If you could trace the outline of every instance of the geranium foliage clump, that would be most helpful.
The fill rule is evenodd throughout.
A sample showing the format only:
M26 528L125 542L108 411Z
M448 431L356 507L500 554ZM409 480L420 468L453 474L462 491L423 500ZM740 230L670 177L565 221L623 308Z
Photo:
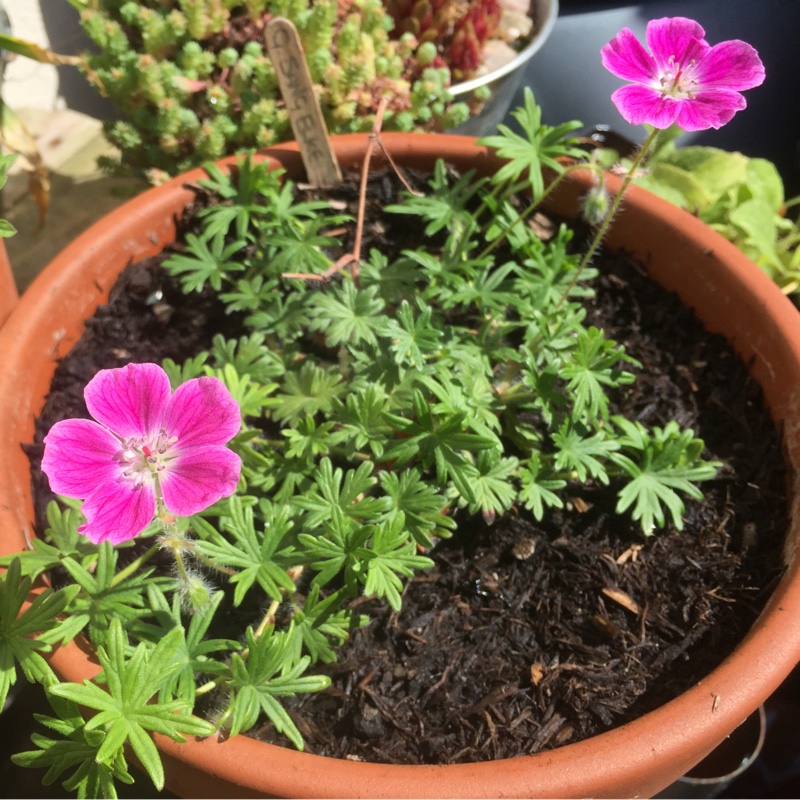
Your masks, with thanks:
M368 619L359 611L359 598L373 596L400 610L406 580L432 564L427 553L469 518L489 526L507 512L539 520L567 504L571 487L603 484L616 491L616 512L635 522L641 536L683 525L685 498L701 498L698 482L715 477L718 465L703 458L703 441L673 421L653 429L614 413L614 397L635 381L636 361L584 317L595 271L588 261L597 243L581 254L566 224L543 239L528 221L533 210L570 169L593 169L600 189L603 175L574 139L579 122L548 127L529 92L515 115L521 133L504 126L482 142L508 161L490 177L454 173L441 161L420 187L403 191L384 211L384 228L412 232L405 249L359 251L361 224L338 203L305 194L280 172L245 155L230 174L210 164L199 190L215 202L198 204L187 239L163 264L189 295L211 289L245 328L235 339L217 335L211 348L182 364L163 363L173 395L155 365L122 368L87 388L95 420L66 426L74 444L91 428L100 478L153 492L147 527L137 535L92 534L87 505L66 497L48 507L48 531L12 559L0 599L0 700L17 678L17 669L48 686L56 716L43 720L55 733L33 739L38 748L17 756L18 763L49 766L48 781L62 775L82 795L114 796L114 779L129 780L124 747L128 744L159 787L164 773L148 732L226 736L246 731L265 716L299 748L303 741L281 698L327 687L313 665L336 660L336 647ZM81 633L96 647L103 673L84 685L58 682L41 654ZM185 486L167 489L180 475L181 458L194 467L191 443L204 447L204 470L189 470L211 504L183 505ZM30 581L54 569L67 578L65 588L47 590L20 615ZM57 477L66 438L53 429L46 462ZM158 397L148 401L141 387L158 384ZM245 620L239 629L226 627L230 615ZM235 492L229 482L240 459L241 467ZM90 497L81 484L72 497ZM78 708L99 712L85 720ZM130 380L143 369L147 380Z

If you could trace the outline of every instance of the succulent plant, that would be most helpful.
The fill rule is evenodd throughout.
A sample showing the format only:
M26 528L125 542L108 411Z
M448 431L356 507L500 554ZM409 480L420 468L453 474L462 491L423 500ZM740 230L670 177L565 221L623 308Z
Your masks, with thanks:
M434 66L447 66L455 79L460 80L470 77L480 65L482 51L486 41L496 33L500 24L502 10L498 0L478 0L474 3L461 0L391 0L385 4L395 23L395 30L412 34L422 43L436 47Z
M475 70L484 41L495 31L501 14L497 1L419 0L401 26L394 21L407 15L410 4L362 0L144 0L67 0L80 12L81 24L98 49L84 55L81 66L90 81L114 102L122 118L107 122L106 135L120 150L126 167L173 174L205 160L217 158L239 149L266 146L292 137L289 121L280 98L275 70L264 48L264 26L277 15L291 19L298 29L330 132L353 132L370 130L380 97L392 97L383 122L384 130L447 129L464 121L471 112L464 102L453 102L447 87Z

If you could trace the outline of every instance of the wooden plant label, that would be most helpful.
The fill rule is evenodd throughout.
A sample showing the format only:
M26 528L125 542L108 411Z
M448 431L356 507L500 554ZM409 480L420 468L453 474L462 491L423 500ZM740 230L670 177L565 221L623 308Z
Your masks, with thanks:
M288 111L293 132L298 143L309 182L313 185L327 187L340 183L342 179L340 167L328 140L328 133L322 113L316 99L310 74L296 28L290 20L283 18L274 18L266 25L265 36L267 51L275 66L281 93Z

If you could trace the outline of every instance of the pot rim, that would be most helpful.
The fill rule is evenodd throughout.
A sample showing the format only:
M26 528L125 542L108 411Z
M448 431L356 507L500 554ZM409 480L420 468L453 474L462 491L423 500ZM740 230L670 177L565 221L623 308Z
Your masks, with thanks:
M710 277L729 263L737 302L746 303L734 322L745 330L758 318L768 329L757 341L741 337L732 342L744 357L749 354L775 414L788 420L784 434L789 469L793 470L791 544L786 550L787 570L758 620L730 656L703 680L673 700L631 722L591 738L542 753L476 764L403 766L349 761L302 753L240 736L223 743L208 740L187 746L156 736L166 760L177 759L241 787L239 763L269 763L269 782L260 784L260 791L283 796L432 796L488 797L501 792L509 796L626 796L652 794L682 775L751 714L782 681L800 659L800 625L791 622L800 614L800 568L796 554L799 515L800 389L800 315L788 299L739 250L695 218L638 187L631 187L610 243L619 245L621 223L625 218L655 221L681 231L674 239L684 249L701 251L706 258L702 275L695 276L699 291L714 297L723 297ZM120 246L112 244L120 227L132 242L136 220L157 217L144 248L156 253L172 225L172 216L192 195L183 185L205 174L198 168L150 190L112 212L64 250L31 285L0 334L0 369L8 365L10 348L25 340L26 322L52 326L53 303L70 296L70 283L80 271L75 260L119 258ZM457 163L469 161L486 170L500 162L470 136L423 134L382 134L382 141L401 164L417 156L430 161L442 153ZM5 526L21 543L29 525L17 512L20 501L29 509L30 498L23 486L9 496L13 475L4 459L0 461L0 528L10 517L14 524ZM52 664L71 680L81 680L76 669L97 668L75 645L53 653ZM0 395L0 441L11 442L8 418L23 418L30 427L37 409ZM360 164L368 135L354 134L330 137L342 165ZM260 151L288 168L300 164L298 148L293 142ZM24 386L30 358L17 353L9 381ZM57 357L72 345L69 336L55 332L49 339L49 357ZM563 191L572 193L563 203L573 205L580 187L589 188L588 176L578 173ZM84 308L96 305L103 291L99 285L95 295L80 294L76 302ZM661 756L669 759L671 767L653 778L653 766ZM778 390L776 380L783 375L793 381L790 390ZM316 783L306 780L313 764L323 768ZM731 322L720 299L719 325ZM44 395L39 384L33 390L40 408ZM653 252L634 253L646 263ZM610 176L612 192L620 184ZM217 163L233 164L233 157Z

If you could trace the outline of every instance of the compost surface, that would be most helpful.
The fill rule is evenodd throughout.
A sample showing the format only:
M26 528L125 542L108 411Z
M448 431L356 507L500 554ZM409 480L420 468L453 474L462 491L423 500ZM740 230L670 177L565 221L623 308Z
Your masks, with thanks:
M705 440L708 458L725 462L717 478L703 484L704 500L687 502L685 529L644 537L637 525L615 515L616 492L598 484L574 488L563 511L550 511L540 524L519 511L493 521L459 518L459 531L430 551L436 567L408 583L399 615L369 599L357 600L358 610L375 616L338 651L338 662L314 668L331 676L332 686L322 693L291 699L286 704L311 753L394 763L449 763L485 760L538 752L582 739L635 718L683 692L722 661L753 623L779 576L780 550L786 525L785 478L779 438L756 385L724 339L706 332L690 310L647 278L646 269L622 254L601 253L596 260L595 299L588 304L589 322L603 329L641 363L635 384L614 394L612 412L661 427L673 418ZM155 258L127 268L77 346L59 365L49 398L38 423L37 443L57 419L87 414L81 393L98 369L169 357L179 362L209 347L213 334L240 335L240 325L208 294L183 295ZM396 230L378 218L378 209L395 199L397 185L388 175L377 175L371 180L364 248L377 245L391 258L391 248L414 246L396 232L410 233L407 220ZM38 466L41 444L30 446L37 513L43 526L45 505L52 497ZM355 213L357 178L337 195ZM287 745L268 724L249 734ZM217 202L200 192L197 205Z

